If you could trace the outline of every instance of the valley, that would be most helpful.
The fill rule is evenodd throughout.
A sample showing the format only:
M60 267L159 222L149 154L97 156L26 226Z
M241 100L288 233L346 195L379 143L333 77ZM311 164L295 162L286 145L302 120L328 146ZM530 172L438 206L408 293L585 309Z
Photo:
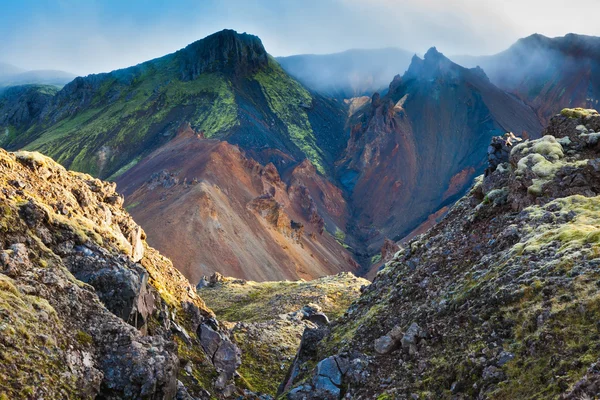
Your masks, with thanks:
M447 56L435 47L417 54L389 45L390 36L377 35L378 48L322 52L320 33L337 28L313 23L302 53L276 57L291 28L260 36L225 28L163 56L164 43L179 43L198 27L185 25L175 41L150 20L146 22L164 36L151 47L154 55L133 66L77 77L55 69L22 69L0 62L0 400L27 399L275 400L592 399L600 396L600 275L600 115L597 111L600 86L600 37L572 34L552 38L538 33L518 40L504 51L488 56ZM352 44L381 31L353 26ZM266 11L257 6L243 20L253 20ZM273 15L291 5L269 6ZM281 13L282 20L308 11ZM217 16L227 21L233 8ZM98 44L98 54L111 50Z
M6 133L0 144L9 149L25 148L53 156L66 167L116 181L126 198L126 206L148 231L150 242L168 255L193 282L214 271L246 279L264 280L269 275L283 279L314 278L343 271L366 274L387 238L397 242L461 197L485 166L485 148L491 137L509 131L523 137L538 138L547 112L534 99L519 95L500 75L505 72L493 70L490 80L482 68L464 69L433 48L422 58L414 56L410 62L394 54L396 65L408 65L404 74L395 76L384 94L375 94L357 103L345 101L320 86L306 87L290 76L267 52L258 37L226 30L191 44L178 52L125 69L76 79L59 91L42 85L13 87L0 95L1 125ZM351 76L358 67L369 69L374 65L338 64L339 76ZM282 183L255 184L261 175L270 175ZM191 218L200 203L212 210L209 223L207 210ZM319 65L319 59L302 58L303 65ZM292 225L302 228L302 234L292 239ZM266 221L275 213L283 217L276 223ZM237 168L238 174L231 184L229 173ZM193 244L207 242L215 244L205 248ZM173 183L155 182L159 175ZM386 61L384 51L372 55ZM351 88L351 84L341 81L336 85ZM169 152L180 154L167 162ZM234 198L226 201L219 192ZM197 190L189 190L191 181ZM557 87L570 85L561 81Z

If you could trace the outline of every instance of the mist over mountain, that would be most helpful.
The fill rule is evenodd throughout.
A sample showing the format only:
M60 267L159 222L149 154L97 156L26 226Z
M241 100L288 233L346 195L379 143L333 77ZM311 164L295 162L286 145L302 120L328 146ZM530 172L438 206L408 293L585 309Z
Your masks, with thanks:
M454 57L467 66L481 66L496 85L515 94L534 107L543 121L548 122L551 117L565 107L575 107L596 108L600 97L600 37L569 34L563 37L550 38L539 34L535 34L518 41L508 49L498 54L484 57Z
M41 85L49 85L61 87L75 78L76 76L68 72L56 70L32 70L28 71L14 66L10 64L0 63L0 89L4 87L24 85L34 84Z
M355 49L339 53L320 55L297 55L286 57L278 57L277 60L286 71L310 89L323 94L342 99L363 96L369 96L376 92L385 90L394 76L405 71L409 64L413 53L397 48L367 50Z

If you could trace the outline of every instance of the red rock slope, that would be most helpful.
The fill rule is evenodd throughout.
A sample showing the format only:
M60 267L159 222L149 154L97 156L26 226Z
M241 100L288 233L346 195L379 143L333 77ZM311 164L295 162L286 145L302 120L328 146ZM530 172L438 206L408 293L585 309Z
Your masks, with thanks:
M290 186L282 181L275 167L271 164L263 166L243 154L238 147L219 140L205 139L187 126L183 126L176 138L147 157L118 179L118 187L127 197L127 208L140 224L149 232L148 242L173 260L175 266L193 282L198 282L202 276L217 271L225 275L254 280L310 279L343 271L355 271L357 267L347 250L324 229L326 224L343 227L348 214L346 205L338 189L316 174L313 166L307 160L289 173ZM321 215L327 213L325 220Z

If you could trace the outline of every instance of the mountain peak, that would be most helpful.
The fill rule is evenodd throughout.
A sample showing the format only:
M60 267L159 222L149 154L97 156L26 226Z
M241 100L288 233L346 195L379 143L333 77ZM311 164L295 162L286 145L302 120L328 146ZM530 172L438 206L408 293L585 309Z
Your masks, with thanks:
M406 73L406 76L415 77L433 77L445 72L450 71L455 64L435 48L437 47L431 47L426 53L422 59L415 55L412 60L410 65Z
M268 64L268 55L260 39L256 36L245 33L239 33L233 30L226 29L190 44L179 52L183 80L193 80L202 73L213 72L219 72L232 73L236 75L242 75L256 71Z
M445 56L437 50L438 49L434 46L435 47L431 47L426 53L424 57L425 60L432 59L446 58L445 57Z

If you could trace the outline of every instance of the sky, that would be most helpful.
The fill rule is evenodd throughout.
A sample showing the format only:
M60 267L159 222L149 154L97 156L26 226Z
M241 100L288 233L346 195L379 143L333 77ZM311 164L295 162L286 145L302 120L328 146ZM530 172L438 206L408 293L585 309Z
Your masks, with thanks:
M59 69L82 75L108 71L129 66L173 52L212 33L226 28L259 35L269 53L276 56L309 53L323 54L355 48L399 47L422 55L431 45L448 55L465 54L475 55L492 54L504 50L518 39L537 32L554 38L570 32L600 36L600 25L594 19L600 12L600 0L579 0L575 3L557 0L247 0L0 0L0 61L26 69Z

